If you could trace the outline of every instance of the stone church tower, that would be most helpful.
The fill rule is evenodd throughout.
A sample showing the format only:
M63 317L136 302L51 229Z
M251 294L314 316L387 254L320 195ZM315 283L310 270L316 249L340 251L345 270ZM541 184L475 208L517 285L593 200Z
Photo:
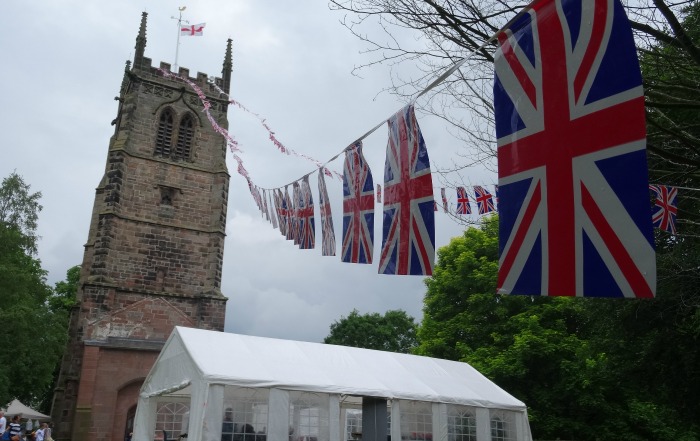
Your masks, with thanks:
M114 134L110 139L104 175L97 187L78 289L78 303L71 315L68 346L64 356L53 405L54 439L78 441L122 441L130 429L140 387L175 325L223 331L226 299L220 291L229 181L225 160L226 144L222 136L215 132L204 114L200 100L187 84L163 76L145 55L147 14L143 13L136 44L133 65L127 62L120 93ZM209 111L221 127L227 127L227 102L207 80L202 72L191 78L188 69L180 68L178 74L197 84L204 92L212 106ZM215 79L216 85L228 93L232 69L231 40L227 42L221 77ZM160 69L170 70L170 64L160 63Z

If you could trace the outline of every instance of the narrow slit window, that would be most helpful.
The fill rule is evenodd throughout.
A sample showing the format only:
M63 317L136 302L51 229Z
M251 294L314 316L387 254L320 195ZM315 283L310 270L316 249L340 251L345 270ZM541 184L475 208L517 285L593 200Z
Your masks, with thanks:
M156 137L155 155L170 156L172 147L172 140L174 117L172 110L167 107L161 114L159 120L158 128Z
M178 137L174 154L174 158L186 160L190 158L192 145L194 136L194 119L190 114L186 114L182 119L179 126Z

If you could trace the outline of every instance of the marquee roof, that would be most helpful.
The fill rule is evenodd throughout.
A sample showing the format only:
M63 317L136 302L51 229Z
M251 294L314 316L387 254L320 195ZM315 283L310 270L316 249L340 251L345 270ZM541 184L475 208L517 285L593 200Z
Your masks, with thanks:
M333 345L268 338L180 327L176 327L168 340L142 388L141 397L166 395L185 388L191 384L210 383L256 388L275 388L324 393L449 403L482 407L526 411L526 406L485 377L468 364L426 357Z

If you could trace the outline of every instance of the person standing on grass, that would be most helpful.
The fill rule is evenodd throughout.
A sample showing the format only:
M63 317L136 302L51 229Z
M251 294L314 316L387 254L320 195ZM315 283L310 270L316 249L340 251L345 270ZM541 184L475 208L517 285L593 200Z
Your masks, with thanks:
M14 415L9 426L9 433L11 441L18 441L21 439L21 435L22 429L20 423L20 415Z
M41 423L40 427L35 433L35 441L45 441L46 437L45 438L48 425L47 423Z

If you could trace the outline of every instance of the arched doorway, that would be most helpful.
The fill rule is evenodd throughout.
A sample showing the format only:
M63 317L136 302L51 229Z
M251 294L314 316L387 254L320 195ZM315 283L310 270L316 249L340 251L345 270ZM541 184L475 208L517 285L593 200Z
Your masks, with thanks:
M124 434L124 441L131 441L131 435L133 432L134 421L136 412L136 404L128 410L126 414L126 418Z

